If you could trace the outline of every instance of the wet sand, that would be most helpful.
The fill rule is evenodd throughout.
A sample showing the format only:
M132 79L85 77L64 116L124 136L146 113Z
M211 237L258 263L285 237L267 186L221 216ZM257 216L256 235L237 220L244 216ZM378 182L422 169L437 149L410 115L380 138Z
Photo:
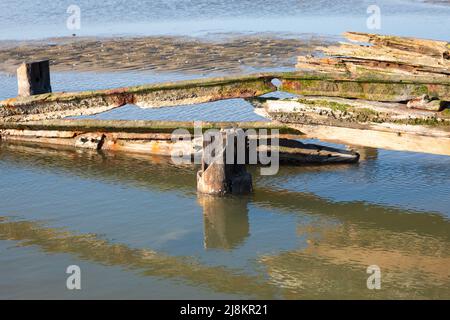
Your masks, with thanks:
M146 37L94 38L59 38L34 41L0 42L0 72L14 74L18 66L24 61L35 61L50 58L52 71L142 71L148 70L160 72L207 73L213 72L224 73L236 73L275 68L294 68L296 56L313 53L315 46L331 43L335 40L318 36L311 36L303 38L282 38L268 35L258 36L247 36L238 35L222 37L218 39L180 37L168 36Z

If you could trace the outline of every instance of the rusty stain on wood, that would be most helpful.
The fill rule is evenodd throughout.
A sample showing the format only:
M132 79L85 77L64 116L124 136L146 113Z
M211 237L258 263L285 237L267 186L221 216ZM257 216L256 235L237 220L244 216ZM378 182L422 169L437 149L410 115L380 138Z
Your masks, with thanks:
M4 121L29 121L61 118L70 116L89 115L104 112L128 104L135 104L141 107L150 108L195 104L234 98L245 98L262 95L271 92L276 91L276 87L271 83L271 79L263 75L254 75L250 76L205 79L163 83L105 90L74 92L68 93L64 92L43 94L26 97L18 97L0 101L0 118Z

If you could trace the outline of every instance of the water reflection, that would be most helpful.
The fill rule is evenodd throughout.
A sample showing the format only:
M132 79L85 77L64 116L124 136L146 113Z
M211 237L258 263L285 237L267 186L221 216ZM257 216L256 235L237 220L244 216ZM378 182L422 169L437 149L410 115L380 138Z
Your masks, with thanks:
M232 249L242 244L249 235L250 228L248 214L248 203L249 201L247 197L218 197L198 194L198 203L203 207L204 223L204 245L206 249Z
M50 254L63 253L71 254L82 260L90 261L109 266L119 266L125 269L138 272L145 276L155 276L163 278L181 279L191 284L200 285L205 285L219 292L243 294L263 298L270 298L276 295L276 288L269 284L264 283L260 277L243 275L239 271L223 267L211 267L203 265L188 257L173 257L148 249L135 249L123 244L117 244L101 238L94 234L76 234L60 229L46 227L39 222L31 221L12 221L5 217L0 217L0 240L11 240L18 241L20 246L37 246L43 251ZM245 286L240 285L245 282Z
M358 146L349 146L349 148L359 153L360 155L360 161L370 160L374 160L378 158L378 149L374 148Z

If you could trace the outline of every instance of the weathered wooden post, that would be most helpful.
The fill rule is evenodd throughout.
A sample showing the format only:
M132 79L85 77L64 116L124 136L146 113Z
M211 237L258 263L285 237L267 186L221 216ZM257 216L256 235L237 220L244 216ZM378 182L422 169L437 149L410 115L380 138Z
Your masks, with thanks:
M246 139L243 129L230 129L228 130L221 130L219 135L213 135L209 137L204 136L203 145L202 168L197 174L197 190L201 193L214 195L237 194L243 194L252 192L252 178L245 168L245 162L247 150L239 150L239 139L245 139ZM220 146L219 150L211 148L213 143L217 144L217 138L222 139L223 144L218 144ZM238 162L239 152L245 152L242 163ZM227 157L227 151L231 152L234 151L234 158ZM245 141L244 147L247 148L248 144L246 140Z
M18 95L23 97L51 92L50 77L49 60L44 60L42 61L32 62L28 63L24 62L17 70L18 88Z

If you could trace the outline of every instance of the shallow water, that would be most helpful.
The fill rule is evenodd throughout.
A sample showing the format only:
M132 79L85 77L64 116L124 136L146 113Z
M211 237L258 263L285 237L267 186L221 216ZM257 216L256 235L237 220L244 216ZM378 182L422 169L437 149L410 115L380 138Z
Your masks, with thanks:
M152 35L159 34L203 36L213 33L234 32L252 33L256 32L289 33L299 34L306 33L314 33L336 35L348 30L444 39L448 39L450 27L450 5L446 4L433 4L418 0L347 0L343 1L309 0L292 0L280 1L258 0L231 1L215 0L177 0L137 1L123 0L95 1L81 0L76 2L81 11L81 30L69 30L65 25L70 14L66 11L73 1L65 0L26 0L22 1L4 0L0 2L0 40L9 39L37 39L57 36L86 35L104 36L117 35ZM367 28L367 8L374 4L379 5L381 12L381 30L371 30Z
M287 298L450 298L450 157L360 148L363 160L357 165L282 167L276 176L260 176L258 168L251 168L255 183L255 193L250 196L218 199L198 196L196 192L196 168L192 166L176 167L163 158L65 149L2 142L0 149L0 298ZM200 105L150 110L127 106L94 117L113 119L256 120L260 119L245 101L238 99ZM185 79L185 75L160 75L148 73L52 73L52 84L55 91L93 89L175 79ZM73 264L80 266L82 273L82 291L70 291L65 288L66 267ZM368 290L366 268L378 264L382 273L382 290ZM1 75L0 98L15 96L15 78Z
M248 197L229 197L221 199L200 197L195 192L195 167L175 167L160 158L45 148L28 145L9 145L2 143L0 154L1 185L0 220L0 298L252 298L448 298L450 294L450 254L449 157L444 157L369 150L370 158L357 165L316 167L283 167L276 177L262 177L254 167L255 193ZM80 265L82 272L82 290L77 292L65 290L65 268L72 264ZM376 292L366 289L366 268L374 263L382 269L382 289Z

